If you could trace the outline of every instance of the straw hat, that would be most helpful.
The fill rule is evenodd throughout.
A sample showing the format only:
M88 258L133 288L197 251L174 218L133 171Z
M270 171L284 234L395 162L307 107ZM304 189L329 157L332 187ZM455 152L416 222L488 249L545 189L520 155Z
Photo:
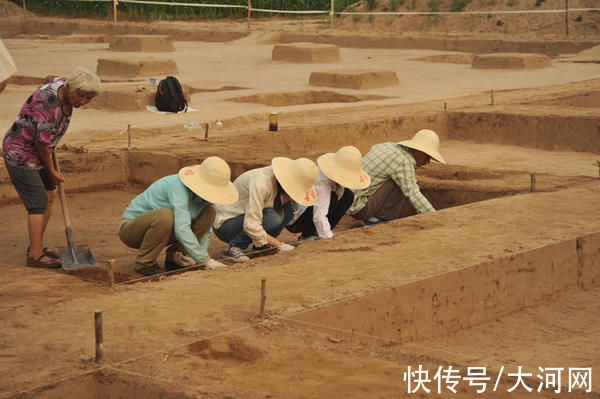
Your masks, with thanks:
M300 158L295 160L285 157L277 157L272 159L272 165L275 176L278 181L287 194L295 201L301 205L306 206L311 206L316 201L316 194L314 184L318 176L318 169L314 162L306 158Z
M361 169L362 156L359 150L353 146L344 146L335 153L329 153L321 155L317 160L317 164L328 178L345 187L352 189L362 189L370 185L370 177L365 171Z
M430 157L443 164L447 164L444 159L439 152L439 137L433 130L424 129L419 131L414 135L412 139L399 142L398 144L414 149L421 151L430 156Z
M182 168L179 172L179 177L183 184L198 196L209 202L217 204L230 204L238 201L238 191L230 180L231 173L228 164L222 159L215 156L206 158L200 165L194 165Z

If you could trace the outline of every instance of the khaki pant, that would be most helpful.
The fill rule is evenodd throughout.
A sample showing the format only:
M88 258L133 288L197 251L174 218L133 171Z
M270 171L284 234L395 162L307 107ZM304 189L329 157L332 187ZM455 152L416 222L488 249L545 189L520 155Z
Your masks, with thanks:
M172 211L167 208L161 208L146 212L139 216L124 223L119 230L119 236L122 242L132 248L139 249L135 262L135 266L136 270L150 267L157 263L156 261L162 250L167 245L171 245L167 249L167 259L171 259L177 250L185 253L183 246L175 240L174 229L174 216ZM195 236L199 239L203 236L208 233L214 221L216 213L214 207L210 205L206 205L200 213L192 222L192 230Z
M414 213L414 209L411 204L407 201L401 189L392 179L388 179L375 193L368 197L367 203L360 211L350 216L360 220L365 220L374 217L384 220L391 220L408 216Z

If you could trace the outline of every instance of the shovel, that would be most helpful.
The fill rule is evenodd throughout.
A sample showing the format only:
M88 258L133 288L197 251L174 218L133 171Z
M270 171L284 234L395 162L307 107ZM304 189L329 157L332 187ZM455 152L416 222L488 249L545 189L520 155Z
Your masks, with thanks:
M67 247L57 247L57 253L62 264L62 268L66 270L71 270L76 268L96 265L96 260L87 246L75 246L72 237L72 233L66 199L62 182L58 181L57 183L59 195L65 227L65 231L67 242ZM53 161L55 169L60 173L60 167L55 152L53 155Z

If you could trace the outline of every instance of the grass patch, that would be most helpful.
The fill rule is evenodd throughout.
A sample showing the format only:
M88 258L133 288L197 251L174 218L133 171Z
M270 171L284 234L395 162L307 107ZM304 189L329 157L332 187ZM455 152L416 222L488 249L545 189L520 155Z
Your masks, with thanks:
M453 0L450 5L449 7L449 11L452 12L456 12L463 11L467 5L471 3L472 0Z

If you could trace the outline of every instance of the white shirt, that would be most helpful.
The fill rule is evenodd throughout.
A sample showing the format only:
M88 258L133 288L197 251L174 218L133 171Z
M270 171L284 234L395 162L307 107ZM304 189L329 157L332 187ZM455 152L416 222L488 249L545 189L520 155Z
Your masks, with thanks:
M3 44L0 39L0 84L6 80L16 72L17 70L16 66L10 54Z
M239 200L233 204L227 205L214 205L217 212L213 228L218 229L226 221L240 215L245 214L243 225L243 229L252 240L255 246L259 247L267 244L267 234L262 226L263 208L273 208L275 198L277 191L277 183L272 166L262 167L264 168L253 169L248 171L239 176L233 183L239 194Z
M329 209L331 198L331 192L335 192L339 199L343 194L344 187L330 179L319 169L318 177L314 185L317 197L313 207L313 222L316 228L317 233L320 238L332 238L334 234L331 229L327 216ZM298 212L294 215L294 219L287 225L293 224L308 207L303 206L299 206Z

